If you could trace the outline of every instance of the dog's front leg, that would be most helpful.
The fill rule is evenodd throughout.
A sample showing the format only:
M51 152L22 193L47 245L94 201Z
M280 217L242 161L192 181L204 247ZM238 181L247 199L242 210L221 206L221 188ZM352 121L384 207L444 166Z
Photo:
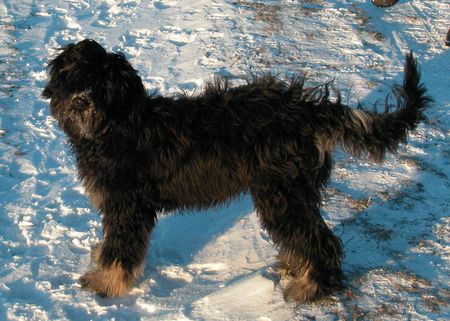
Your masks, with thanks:
M151 231L156 221L156 213L151 207L130 197L130 199L124 199L123 194L119 195L111 195L103 200L100 208L103 213L103 219L104 239L93 249L92 260L96 265L93 270L86 273L80 278L81 286L85 289L92 291L106 297L114 297L124 295L130 291L136 280L143 273L143 265Z

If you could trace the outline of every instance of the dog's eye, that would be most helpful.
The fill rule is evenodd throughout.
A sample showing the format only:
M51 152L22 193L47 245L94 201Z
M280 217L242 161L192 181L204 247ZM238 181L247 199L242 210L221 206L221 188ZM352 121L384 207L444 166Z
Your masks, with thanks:
M81 97L75 97L77 98L73 99L72 104L73 108L74 108L78 110L84 110L88 108L89 106L89 101L87 98Z

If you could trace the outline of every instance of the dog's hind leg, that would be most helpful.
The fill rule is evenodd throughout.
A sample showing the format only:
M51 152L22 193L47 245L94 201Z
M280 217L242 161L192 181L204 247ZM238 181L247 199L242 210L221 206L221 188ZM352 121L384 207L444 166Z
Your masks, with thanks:
M148 244L150 233L156 221L156 212L148 206L135 200L126 201L121 197L115 194L115 197L109 197L102 202L104 238L94 249L92 255L93 261L96 265L93 270L86 273L79 279L83 288L97 293L101 296L110 297L114 297L124 295L130 291L136 280L143 273L143 265Z
M318 189L308 184L307 179L297 179L287 186L280 183L276 184L263 184L251 190L255 205L262 224L267 230L274 242L280 248L280 268L288 273L293 278L284 290L286 299L294 300L300 302L309 301L332 292L341 287L342 279L341 263L342 257L342 245L340 239L335 236L322 219L318 206L320 197Z

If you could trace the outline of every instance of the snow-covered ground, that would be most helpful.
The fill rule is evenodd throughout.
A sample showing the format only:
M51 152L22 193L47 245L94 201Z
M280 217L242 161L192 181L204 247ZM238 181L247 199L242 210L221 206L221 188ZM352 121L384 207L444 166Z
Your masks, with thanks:
M450 48L444 47L444 38L450 23L450 2L439 0L401 0L396 6L386 9L375 8L368 0L281 0L277 1L205 0L118 1L110 0L1 0L0 5L0 320L258 320L449 320L450 314ZM46 82L45 64L61 45L87 38L95 39L111 50L123 52L140 72L148 89L167 94L180 91L199 92L203 83L217 73L238 80L249 74L271 70L288 77L301 70L307 72L312 85L335 77L337 86L352 105L360 101L367 106L384 98L393 82L401 80L404 53L411 48L420 59L424 81L435 101L427 122L410 136L410 143L382 165L373 165L336 152L336 170L326 194L323 215L345 244L346 290L316 303L298 305L284 302L274 266L277 252L264 230L260 229L252 203L247 195L226 207L201 213L161 217L152 238L144 275L129 296L113 300L103 299L80 289L78 279L90 266L90 249L101 237L100 218L87 201L78 181L73 157L63 135L49 115L48 103L39 96Z

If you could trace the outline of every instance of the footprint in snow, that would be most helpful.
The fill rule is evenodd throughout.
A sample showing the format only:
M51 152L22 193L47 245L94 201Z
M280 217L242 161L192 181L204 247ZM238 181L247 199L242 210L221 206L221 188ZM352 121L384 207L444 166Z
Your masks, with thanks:
M152 47L153 43L154 43L155 39L154 31L147 29L137 29L133 30L130 30L123 34L120 38L121 45L127 47L135 47L137 46L141 48L148 48Z
M158 34L160 38L164 41L167 41L179 47L186 45L194 41L196 37L196 33L192 31L188 30L184 30L176 27L171 26L168 26L161 28L158 30Z
M139 3L133 1L129 2L121 3L117 3L113 1L112 3L102 3L95 9L98 13L97 20L92 23L92 25L100 27L113 27L120 26L122 22L127 21L131 17L135 16L139 11Z
M97 19L92 22L92 25L99 27L114 27L117 25L115 20L114 17L114 12L113 12L111 7L106 3L101 3L96 9L97 13L98 11Z
M207 263L203 264L190 264L188 267L189 271L198 275L200 274L204 274L208 275L215 274L226 269L226 265L222 263Z
M152 293L157 296L161 297L165 297L170 296L173 290L184 287L185 286L192 282L193 278L191 274L184 271L181 267L175 266L169 266L158 269L158 275L156 278L155 284L152 288Z
M160 10L170 8L175 6L178 2L177 0L166 0L162 1L156 1L154 4L155 8L160 9Z

